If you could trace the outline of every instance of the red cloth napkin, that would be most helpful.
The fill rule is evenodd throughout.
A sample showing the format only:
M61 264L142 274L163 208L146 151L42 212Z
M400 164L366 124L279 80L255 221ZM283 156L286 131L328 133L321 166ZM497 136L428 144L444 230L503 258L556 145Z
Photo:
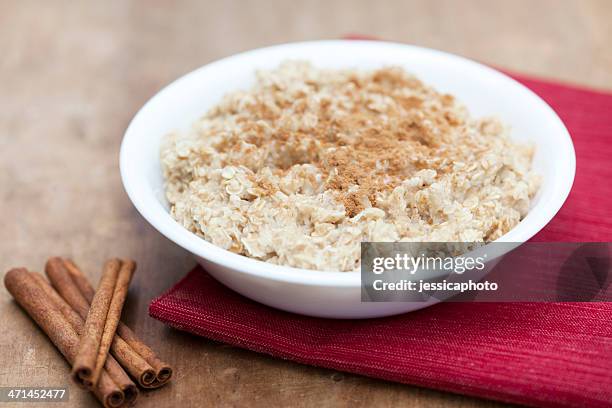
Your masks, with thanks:
M302 363L463 394L535 406L612 407L612 303L445 303L401 316L367 320L330 320L301 316L273 309L242 297L213 280L205 271L198 267L150 305L150 315L174 327L226 343ZM515 75L514 77L545 99L560 115L572 135L577 153L577 175L571 194L561 211L534 239L542 241L610 241L612 237L612 95Z

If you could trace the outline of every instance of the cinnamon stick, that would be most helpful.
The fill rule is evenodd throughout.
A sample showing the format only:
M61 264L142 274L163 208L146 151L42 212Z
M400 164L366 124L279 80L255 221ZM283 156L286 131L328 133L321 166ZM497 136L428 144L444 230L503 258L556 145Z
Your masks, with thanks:
M84 319L59 295L41 274L34 272L29 273L43 290L55 308L59 310L65 318L75 330L78 335L81 335L85 324ZM137 398L139 393L137 388L121 366L110 354L105 363L104 368L115 384L120 388L124 395L126 404L133 404Z
M135 267L134 263L130 261L123 262L118 259L113 259L106 262L99 285L91 304L80 341L78 350L72 370L72 376L76 383L91 389L95 387L99 379L110 349L111 344L118 324L130 281Z
M20 305L45 333L70 364L74 363L79 347L79 335L64 316L55 306L33 276L24 268L15 268L7 272L4 278L4 283L6 288ZM116 408L125 403L125 398L123 393L110 377L106 370L102 370L99 380L93 390L94 394L106 408Z
M137 382L144 388L157 388L162 386L171 379L173 372L172 368L166 363L159 359L152 349L149 347L140 339L136 335L129 327L120 321L117 330L117 334L135 351L146 360L146 361L155 371L155 377L149 379L143 378ZM67 270L78 288L81 295L90 303L93 299L95 291L90 283L84 274L72 260L63 260L63 265Z
M80 316L83 320L87 318L89 307L89 302L81 292L75 282L68 270L65 263L61 258L53 257L48 260L45 267L45 271L52 284L62 297ZM148 385L155 381L156 377L155 371L144 358L116 333L111 344L111 350L112 354L120 364L129 374L133 378L144 388L152 388ZM93 299L93 292L90 298Z

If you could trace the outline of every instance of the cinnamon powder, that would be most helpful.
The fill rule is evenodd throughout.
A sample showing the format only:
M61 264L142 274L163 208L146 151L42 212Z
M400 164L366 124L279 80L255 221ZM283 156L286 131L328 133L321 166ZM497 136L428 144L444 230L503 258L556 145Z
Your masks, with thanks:
M270 134L264 127L255 125L251 122L242 128L249 133L245 140L259 147L266 141L279 145L292 146L306 146L302 155L282 166L281 175L286 174L286 170L300 161L317 166L327 178L325 188L337 191L337 200L344 205L347 216L352 217L361 212L367 204L375 206L377 192L391 189L412 173L422 168L431 157L440 157L436 137L426 123L432 123L442 133L461 125L462 121L450 111L443 111L443 107L452 107L453 99L451 95L440 95L440 108L423 109L423 97L398 93L397 89L411 89L415 93L427 94L428 89L419 81L394 68L386 68L372 72L371 76L362 77L352 76L347 79L354 86L345 91L345 96L356 101L352 115L341 117L334 115L334 109L329 99L320 100L316 125L306 131L281 124ZM246 106L246 112L251 116L267 121L276 121L281 114L273 114L287 107L287 102L282 100L271 105L260 101ZM392 108L382 114L366 100L360 99L353 93L363 89L389 99ZM308 106L308 94L301 92L296 94L292 102L292 109L296 116L304 114ZM240 138L226 138L216 147L223 151L230 149L239 150ZM269 195L276 191L271 184L259 182L259 186ZM233 165L241 164L234 160Z

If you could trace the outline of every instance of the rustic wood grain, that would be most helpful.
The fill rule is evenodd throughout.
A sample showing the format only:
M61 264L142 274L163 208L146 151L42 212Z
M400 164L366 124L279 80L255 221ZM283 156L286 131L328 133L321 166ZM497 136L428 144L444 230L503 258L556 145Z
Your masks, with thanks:
M361 33L445 50L509 69L604 88L612 89L612 53L608 45L612 34L612 4L608 1L391 1L226 1L222 2L192 1L0 1L0 207L3 218L0 230L0 271L20 265L40 271L48 255L72 256L93 280L99 278L103 261L110 256L134 257L139 267L130 291L126 317L137 333L145 337L164 360L174 363L177 374L171 386L143 395L139 406L252 406L354 406L493 407L501 404L280 361L172 330L147 316L147 304L194 265L189 255L157 234L134 210L121 187L118 169L118 150L123 131L136 110L162 86L182 74L217 58L260 46L304 39L337 38L348 33ZM60 355L2 288L0 295L0 386L71 386L70 406L90 406L95 400L68 383L68 368Z

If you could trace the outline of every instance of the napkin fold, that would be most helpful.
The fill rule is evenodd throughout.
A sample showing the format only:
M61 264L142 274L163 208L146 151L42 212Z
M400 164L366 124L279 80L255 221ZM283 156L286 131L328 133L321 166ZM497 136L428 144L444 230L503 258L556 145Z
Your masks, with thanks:
M219 284L198 266L166 293L151 302L149 310L151 316L173 327L233 345L302 363L463 394L534 406L612 407L612 303L443 303L418 311L394 317L364 320L332 320L307 317L277 310L249 300ZM572 135L577 155L577 174L571 194L560 212L534 239L540 241L612 241L612 94L516 75L512 75L547 101L563 120Z

